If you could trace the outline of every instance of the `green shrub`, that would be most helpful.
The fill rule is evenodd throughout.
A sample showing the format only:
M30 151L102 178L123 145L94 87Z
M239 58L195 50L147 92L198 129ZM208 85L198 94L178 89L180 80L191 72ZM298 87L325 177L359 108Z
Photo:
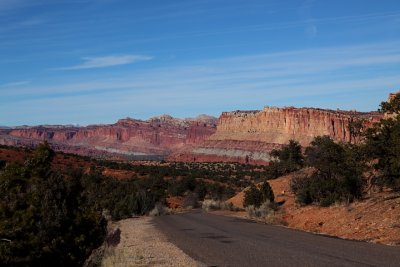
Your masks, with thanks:
M106 232L106 221L102 218L101 214L87 205L82 195L82 185L76 177L66 177L51 170L50 166L54 153L49 147L47 143L39 146L35 152L33 157L26 161L23 166L9 164L0 176L0 238L11 242L0 242L0 262L5 266L81 266L93 249L97 247L103 242Z
M324 137L317 137L312 141L311 146L306 149L306 163L316 169L316 172L309 176L305 177L294 177L291 182L291 189L295 194L298 202L304 204L316 203L323 206L328 206L339 201L351 201L362 196L363 184L362 175L366 167L359 150L358 146L338 144L325 135Z
M275 160L272 160L266 170L267 176L270 179L274 179L286 174L292 172L296 171L302 168L304 164L304 156L303 158L301 147L299 143L291 139L288 144L284 146L279 150L275 150L275 149L271 151L271 156L275 158Z
M244 201L243 203L244 207L251 206L260 207L261 204L267 201L271 202L272 204L274 201L274 194L272 190L272 189L267 181L265 181L259 189L253 184L254 185L251 185L249 189L245 191L244 196Z
M267 181L265 181L260 188L260 192L262 197L261 198L262 203L268 201L272 203L274 202L274 195L273 191L271 187Z
M376 182L380 185L388 186L396 190L400 190L400 119L398 116L397 118L384 121L380 123L379 128L372 129L368 132L366 142L366 153L371 160L375 160L374 165L375 170L378 171Z
M261 193L254 184L252 185L251 185L249 189L245 191L244 195L244 199L243 203L244 207L246 207L252 205L258 207L261 205L262 201L262 195Z
M389 102L382 102L380 111L387 113L393 117L383 120L367 131L365 144L364 148L366 157L372 162L374 162L373 166L377 173L375 183L381 186L388 186L398 191L400 190L400 116L398 115L400 112L400 95L398 94Z
M346 188L345 181L340 178L336 177L330 177L322 173L318 172L306 177L297 177L293 178L291 183L291 187L296 196L296 198L299 203L306 204L316 203L322 206L328 206L338 201L351 200L355 197Z

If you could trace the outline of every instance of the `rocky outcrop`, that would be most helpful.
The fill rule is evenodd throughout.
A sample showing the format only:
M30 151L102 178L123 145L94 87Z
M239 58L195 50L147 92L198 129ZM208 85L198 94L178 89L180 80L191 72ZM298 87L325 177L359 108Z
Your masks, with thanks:
M6 144L33 145L41 141L46 140L51 143L53 147L62 151L94 156L117 155L123 156L127 158L137 159L162 158L179 149L184 146L197 144L203 141L216 131L216 120L209 117L205 118L181 119L176 119L164 114L163 116L152 118L147 121L137 120L129 118L120 120L116 123L111 125L93 125L85 127L61 126L50 126L20 127L9 130L8 134L0 136L0 143Z
M11 129L0 129L0 144L17 145L28 145L32 146L43 140L48 140L56 150L84 155L129 159L167 159L173 161L193 161L197 162L218 161L231 161L252 164L267 164L270 160L270 151L288 143L290 139L296 140L303 146L308 146L313 139L317 136L327 135L336 141L351 142L355 143L360 141L359 134L383 118L382 114L375 112L364 113L364 112L287 107L283 108L266 107L262 110L223 112L219 119L204 115L195 118L177 119L167 115L152 118L146 121L127 118L110 125L93 125L85 127L63 126L53 126L19 127Z
M375 112L364 113L354 111L328 110L309 108L300 108L288 107L284 108L266 107L262 110L258 111L245 111L223 112L219 119L216 133L211 136L204 142L189 150L170 155L169 159L178 161L182 160L199 161L223 161L227 159L245 163L267 163L270 159L269 153L273 148L278 148L287 143L292 139L297 141L303 146L308 146L313 139L317 136L327 135L336 141L349 142L355 142L359 141L359 133L371 126L382 118L382 114ZM358 125L358 127L350 125Z
M265 142L271 144L286 144L291 138L297 141L303 146L308 146L315 136L320 136L327 135L336 141L351 142L354 140L355 136L349 128L350 123L356 121L363 121L363 128L368 127L382 118L381 114L372 112L368 113L358 112L354 111L328 110L309 108L296 108L290 107L284 108L266 107L260 111L245 111L225 112L220 116L217 131L214 135L210 137L210 140L235 140L258 141Z
M236 162L246 164L266 164L270 159L269 152L273 149L279 148L282 146L278 144L271 144L263 142L255 141L231 140L205 140L205 141L193 147L187 147L168 156L168 160L175 161L198 162Z

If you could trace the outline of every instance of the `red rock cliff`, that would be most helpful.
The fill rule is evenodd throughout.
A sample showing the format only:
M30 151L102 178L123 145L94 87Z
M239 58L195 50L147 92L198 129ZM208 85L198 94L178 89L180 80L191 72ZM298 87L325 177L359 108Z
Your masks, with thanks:
M353 122L362 122L363 129L367 128L382 118L382 114L374 112L366 113L352 111L328 110L309 108L297 108L289 107L283 108L267 107L259 111L238 111L222 113L217 123L215 118L203 116L193 119L176 119L165 115L145 121L130 119L123 119L112 125L96 125L84 127L49 126L25 127L4 130L6 134L0 134L0 144L23 144L32 145L42 140L47 140L56 148L63 151L87 155L101 156L112 154L122 155L129 158L138 158L150 156L164 157L168 156L168 160L181 161L231 161L254 164L266 164L270 159L269 153L272 149L280 147L291 139L297 140L302 146L308 146L315 136L327 135L337 141L353 142L357 141L357 137L350 131L349 125Z
M350 132L349 125L352 121L359 120L365 121L364 126L368 128L371 124L380 120L382 116L378 113L368 113L345 111L337 111L309 108L285 108L267 107L260 111L251 111L247 112L239 111L222 113L219 119L218 128L216 133L210 137L210 140L241 140L260 141L275 144L286 144L291 138L297 141L303 146L308 146L314 137L318 136L327 135L336 141L351 142L353 137Z
M50 126L24 127L20 127L10 130L7 136L2 135L2 143L9 144L24 144L24 142L31 144L33 140L39 141L48 140L55 147L66 152L70 152L88 155L119 154L127 156L164 156L186 145L194 145L203 141L216 131L216 120L209 117L207 119L200 118L181 120L165 115L145 121L130 119L123 119L112 125L95 125L84 127Z
M225 161L228 159L245 163L266 163L270 160L269 153L272 149L276 148L288 143L290 139L296 140L303 146L308 146L315 136L320 136L327 135L336 141L353 142L357 141L357 136L350 131L349 125L355 121L361 121L364 129L381 119L382 115L376 112L365 113L352 111L328 110L309 108L297 108L289 107L283 108L267 107L259 111L245 111L223 112L219 119L216 133L212 135L203 143L195 147L189 151L181 151L170 156L170 160L209 161Z

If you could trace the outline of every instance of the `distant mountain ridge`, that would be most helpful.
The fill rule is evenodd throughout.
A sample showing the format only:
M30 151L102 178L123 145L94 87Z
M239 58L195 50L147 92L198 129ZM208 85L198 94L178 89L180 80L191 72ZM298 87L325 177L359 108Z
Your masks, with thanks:
M278 148L287 143L291 138L297 141L303 146L307 146L315 136L327 135L336 141L352 142L356 141L349 127L351 122L360 121L364 129L368 128L383 118L383 114L376 112L364 112L307 108L300 108L288 107L280 108L267 106L261 110L223 112L218 119L207 115L200 115L194 118L179 119L168 115L163 115L144 120L130 118L120 119L114 124L107 124L91 125L83 127L55 125L35 126L25 126L2 130L0 136L0 144L19 145L34 145L44 140L48 140L55 149L67 152L100 157L127 159L164 159L172 161L218 161L237 162L253 164L267 164L270 160L269 152L273 149Z
M352 142L356 142L355 138L352 134L350 128L350 123L356 121L361 121L364 129L371 127L376 122L380 121L383 117L382 113L374 112L364 112L307 108L283 107L285 108L271 107L267 106L262 110L223 112L219 118L217 129L215 133L202 143L189 150L183 151L179 151L169 156L169 160L180 161L232 161L245 163L264 164L270 161L270 157L269 153L272 149L279 148L283 145L288 143L290 139L296 140L303 146L308 146L314 137L326 135L331 137L334 141Z
M0 134L0 144L33 146L46 139L56 150L60 150L66 152L99 157L109 157L127 159L162 159L173 152L187 145L191 146L201 142L215 132L216 128L217 119L210 116L204 116L196 118L184 119L178 119L168 115L164 115L146 120L141 120L130 118L120 119L114 124L103 124L80 127L69 125L56 125L22 126L9 129L4 129Z

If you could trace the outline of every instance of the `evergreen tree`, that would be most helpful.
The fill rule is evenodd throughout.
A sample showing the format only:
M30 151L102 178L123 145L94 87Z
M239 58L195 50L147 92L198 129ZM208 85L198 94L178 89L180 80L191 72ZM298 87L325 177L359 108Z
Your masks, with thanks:
M274 202L274 194L272 190L272 189L267 181L265 181L261 186L259 190L254 184L251 185L249 189L245 191L244 196L244 207L246 207L252 205L256 207L260 207L261 205L267 201L272 202L270 203Z
M267 181L264 181L264 182L261 187L260 190L262 197L262 203L266 202L267 201L274 202L274 195L273 191L271 187Z
M374 162L373 166L378 173L376 181L379 185L386 185L396 190L400 190L400 114L400 95L396 94L389 102L382 102L380 111L391 115L388 119L384 119L374 127L368 130L366 134L366 140L364 148L368 159Z
M81 196L81 184L73 177L66 177L51 170L51 162L55 154L46 143L38 146L32 158L27 160L24 165L9 164L0 176L0 239L0 263L4 266L81 266L92 250L102 243L106 232L106 223L100 213L96 212L86 205Z
M316 172L307 177L293 177L291 184L292 189L295 194L298 201L304 204L317 203L323 206L327 206L332 204L337 201L351 201L362 196L363 184L362 176L366 166L364 161L360 155L360 152L357 146L340 144L336 143L327 136L315 138L305 152L307 165L315 168Z
M252 184L249 189L245 191L244 196L244 201L243 203L244 207L251 206L249 205L254 205L255 207L259 207L262 203L262 195L261 193L254 184Z
M277 178L288 173L296 171L302 168L304 164L304 157L303 157L301 145L297 142L291 139L288 144L284 146L279 150L274 149L270 152L271 156L275 158L271 161L269 166L267 168L267 177L271 179Z

